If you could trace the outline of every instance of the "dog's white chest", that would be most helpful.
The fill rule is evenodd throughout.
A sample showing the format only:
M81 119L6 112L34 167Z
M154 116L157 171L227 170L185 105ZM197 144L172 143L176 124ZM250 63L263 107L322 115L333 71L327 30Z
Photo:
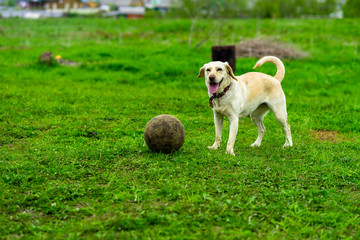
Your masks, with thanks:
M213 103L214 105L214 111L215 111L221 114L221 115L228 116L234 115L235 111L234 106L235 108L233 98L234 96L229 93L221 98L218 99L214 99Z

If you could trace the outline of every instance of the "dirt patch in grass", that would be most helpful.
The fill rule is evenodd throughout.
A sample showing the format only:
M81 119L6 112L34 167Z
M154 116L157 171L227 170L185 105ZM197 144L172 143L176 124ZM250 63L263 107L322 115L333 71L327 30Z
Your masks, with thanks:
M15 50L22 50L27 49L26 47L22 46L2 46L1 45L0 50L10 50L8 49Z
M345 141L344 137L339 133L335 131L318 130L314 130L310 132L312 133L311 134L317 139L324 142L329 142L334 143L338 142Z
M112 40L117 38L119 36L116 34L107 32L103 30L102 30L99 29L94 32L87 32L83 33L84 36L94 38L107 39Z
M261 39L255 38L256 39L251 39L241 42L236 45L236 58L245 57L253 57L260 58L264 56L275 56L282 59L297 59L304 58L309 56L309 54L301 50L296 47L291 45L284 42L272 40Z

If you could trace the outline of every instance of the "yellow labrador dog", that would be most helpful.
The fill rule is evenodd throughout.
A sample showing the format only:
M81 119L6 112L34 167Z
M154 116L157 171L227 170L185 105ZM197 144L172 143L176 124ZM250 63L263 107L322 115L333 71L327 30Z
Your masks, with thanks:
M205 64L200 70L198 78L205 77L205 83L208 89L209 98L209 105L213 108L215 127L215 143L207 148L218 149L220 145L221 141L223 123L224 115L230 120L230 129L226 152L235 155L233 149L238 129L238 125L239 119L250 115L253 122L258 127L258 137L251 147L255 147L260 146L265 130L263 123L264 116L271 110L284 129L286 137L284 147L293 146L290 127L287 122L286 99L281 84L285 74L285 69L281 60L276 57L271 56L267 56L260 59L253 68L257 68L265 63L270 62L275 64L277 68L277 74L273 77L263 73L255 72L250 72L237 77L233 73L232 69L227 63L216 61Z

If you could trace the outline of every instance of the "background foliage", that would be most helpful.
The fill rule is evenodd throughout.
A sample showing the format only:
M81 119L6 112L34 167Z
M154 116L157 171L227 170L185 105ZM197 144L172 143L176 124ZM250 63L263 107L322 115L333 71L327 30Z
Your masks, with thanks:
M174 8L170 15L170 16L193 17L201 17L230 18L237 17L242 18L246 18L250 17L255 18L287 18L310 17L329 17L331 13L333 13L339 10L343 7L342 3L336 0L326 0L322 1L314 0L257 0L253 1L239 0L214 0L210 1L200 0L185 0L183 1L174 1ZM343 9L346 17L359 17L360 10L359 12L360 0L347 0Z
M359 18L360 16L360 1L358 0L347 0L343 8L344 14L345 17L352 18Z

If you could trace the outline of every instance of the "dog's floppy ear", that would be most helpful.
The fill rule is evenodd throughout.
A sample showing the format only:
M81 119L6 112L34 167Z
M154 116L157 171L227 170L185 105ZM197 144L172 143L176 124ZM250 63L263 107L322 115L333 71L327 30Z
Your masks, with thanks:
M235 80L237 80L237 78L236 78L230 65L226 62L225 63L225 64L230 76Z
M199 74L197 78L201 78L205 76L205 67L204 65L201 69L200 67L200 71Z

